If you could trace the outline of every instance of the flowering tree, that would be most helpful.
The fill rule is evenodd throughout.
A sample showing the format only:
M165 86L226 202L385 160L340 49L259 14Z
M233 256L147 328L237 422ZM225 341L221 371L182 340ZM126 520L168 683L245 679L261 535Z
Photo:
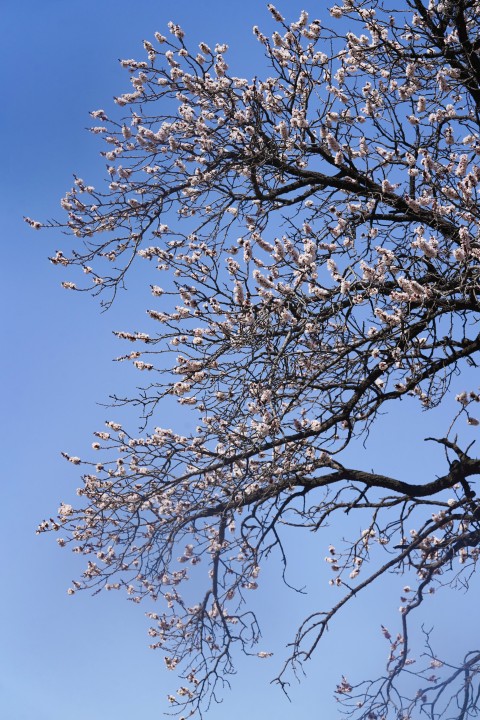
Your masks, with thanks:
M301 623L277 682L311 656L328 625L350 600L392 571L415 579L405 592L398 635L383 631L392 648L384 676L355 686L343 679L336 690L346 712L358 718L472 717L478 712L480 652L474 649L453 665L436 657L427 637L425 664L411 667L408 629L413 612L436 587L468 582L475 570L480 548L480 514L471 479L480 472L480 461L462 441L462 424L479 425L472 408L480 396L468 387L456 396L458 410L447 420L444 437L430 438L445 455L444 475L408 480L345 464L345 449L365 439L382 411L409 395L424 411L447 399L452 377L474 361L480 346L478 327L480 132L480 0L406 0L404 9L390 9L373 0L346 0L330 9L330 30L304 13L291 25L269 4L276 28L270 38L254 27L271 71L265 79L248 80L229 74L226 45L188 50L181 27L170 22L170 34L144 43L147 59L121 61L131 76L132 91L115 99L127 115L120 121L97 109L92 132L105 136L108 185L101 191L79 179L61 202L69 220L48 224L74 236L73 250L56 253L51 262L66 268L78 266L86 283L63 282L66 289L91 290L110 305L133 263L152 263L165 280L153 285L150 315L158 332L117 332L136 349L123 356L152 379L133 401L141 407L145 422L141 434L132 434L115 422L96 434L93 449L104 454L98 463L65 456L85 468L79 508L62 503L57 519L43 522L39 529L61 532L59 543L87 556L86 571L73 588L123 589L136 603L149 596L158 602L158 612L151 613L153 646L164 649L167 667L176 668L185 682L169 699L174 709L201 712L232 672L232 647L264 657L270 653L258 649L259 625L247 602L267 555L277 552L286 567L285 524L309 530L343 527L345 513L357 517L363 531L331 546L327 557L339 595L331 608L320 608ZM157 426L157 412L171 397L193 416L192 431L184 434Z

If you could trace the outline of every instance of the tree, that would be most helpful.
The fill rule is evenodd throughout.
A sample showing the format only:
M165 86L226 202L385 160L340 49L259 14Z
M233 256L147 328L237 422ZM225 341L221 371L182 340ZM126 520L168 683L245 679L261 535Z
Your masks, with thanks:
M412 669L408 631L413 612L435 588L469 582L476 568L480 544L480 513L472 480L480 471L480 463L462 437L462 424L478 425L473 408L480 398L475 390L461 391L443 437L429 438L445 455L444 475L402 479L345 463L345 451L366 439L384 411L411 395L424 411L448 403L453 377L474 364L480 341L478 330L480 131L480 4L479 0L407 1L400 11L373 1L348 0L330 9L331 30L304 13L289 25L274 6L268 6L277 28L269 38L254 27L272 74L251 80L229 75L225 44L188 51L181 27L170 22L170 36L144 42L147 60L124 60L134 90L115 99L130 114L120 121L94 110L94 133L104 136L109 182L103 192L78 179L62 201L69 220L46 223L75 237L71 253L57 252L50 260L61 267L81 267L87 284L62 283L66 289L92 290L108 308L133 263L149 260L165 275L164 288L152 284L154 308L147 311L160 328L156 333L117 332L137 348L122 357L155 379L134 398L115 398L141 407L144 428L135 435L111 421L92 446L106 457L97 463L66 455L72 463L84 466L81 508L62 503L56 520L43 521L39 529L62 532L59 543L87 556L86 571L73 588L124 589L136 603L148 596L159 602L159 613L151 613L153 646L165 649L167 667L178 668L185 683L169 700L175 710L202 711L233 670L232 647L257 654L259 626L247 603L247 590L256 589L260 568L270 553L278 553L285 568L284 525L313 530L341 526L345 515L358 517L364 530L330 549L329 560L341 599L304 619L277 680L285 688L287 675L312 655L328 625L351 599L392 572L413 576L416 583L406 589L399 634L383 631L392 649L384 676L353 686L344 677L336 691L347 713L359 718L468 718L478 714L480 651L474 649L452 664L436 658L427 633L425 664ZM193 417L192 431L185 434L156 426L157 410L173 396ZM187 580L193 575L206 583L204 594L191 603Z

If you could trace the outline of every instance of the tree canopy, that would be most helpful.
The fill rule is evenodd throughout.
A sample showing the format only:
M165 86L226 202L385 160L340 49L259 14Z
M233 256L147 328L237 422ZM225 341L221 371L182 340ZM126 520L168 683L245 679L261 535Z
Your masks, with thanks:
M45 223L72 236L71 249L57 252L50 260L63 268L79 267L79 276L62 282L66 289L93 291L107 307L127 281L131 265L148 262L159 270L148 315L159 325L155 333L121 331L116 334L136 348L122 356L150 379L136 397L117 400L138 405L144 422L137 434L112 421L97 435L92 448L102 454L99 462L65 456L84 470L79 507L61 504L57 518L42 522L40 529L60 532L59 544L87 556L86 570L72 588L124 589L136 603L148 596L159 602L152 616L152 645L165 651L167 667L179 671L183 685L168 699L177 712L202 712L232 672L235 646L257 655L260 627L247 599L270 552L288 564L282 528L341 528L345 515L358 515L362 531L331 546L328 559L339 594L331 608L321 607L302 622L276 679L280 684L314 652L326 629L350 600L391 572L413 574L416 583L406 588L398 635L384 630L392 648L384 676L352 686L345 677L335 690L346 712L357 718L469 718L478 714L480 650L474 648L462 658L444 664L427 643L426 662L412 670L408 630L415 609L433 589L469 580L476 569L480 540L480 512L472 482L480 470L480 461L461 435L466 425L477 426L478 387L456 394L456 411L445 419L445 435L430 439L444 455L444 474L432 477L425 466L414 479L392 476L345 461L394 402L411 395L425 412L449 399L453 377L475 363L480 344L478 294L480 265L480 2L476 0L406 0L400 9L371 0L345 0L320 21L304 13L291 24L269 4L276 29L268 38L257 26L253 31L264 49L268 72L251 80L229 74L227 45L189 47L178 24L144 42L145 59L120 61L130 75L132 90L114 99L120 111L93 110L93 133L103 136L109 180L101 190L78 178L61 202L68 219ZM188 432L157 426L160 409L174 397L191 419ZM189 577L204 591L192 602Z

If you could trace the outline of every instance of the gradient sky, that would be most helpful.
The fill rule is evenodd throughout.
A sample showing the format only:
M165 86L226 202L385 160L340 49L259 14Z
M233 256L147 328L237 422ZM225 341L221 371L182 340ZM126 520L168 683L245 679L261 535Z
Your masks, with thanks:
M3 589L0 595L0 716L6 720L118 720L162 718L166 694L177 687L174 676L164 670L162 654L148 650L147 622L141 608L113 593L67 596L66 590L84 565L67 550L58 549L53 536L35 536L36 524L55 513L60 501L73 499L79 472L60 457L60 451L85 456L92 441L91 433L114 415L103 406L111 393L134 388L139 379L134 370L111 362L124 351L111 330L140 328L150 290L136 280L109 313L100 314L97 301L61 289L62 272L46 259L63 243L60 233L33 232L21 221L24 214L40 220L61 216L58 200L70 186L73 171L96 186L104 175L103 161L98 157L98 141L83 129L90 125L88 110L113 107L112 96L129 90L128 73L119 67L118 58L143 58L142 41L173 20L181 24L191 41L228 42L236 74L250 76L257 73L261 51L250 30L253 24L270 28L266 3L257 1L195 0L44 0L4 1L0 11L3 101L0 117L3 169L1 174L2 254L2 418L1 552ZM268 682L281 665L281 653L303 611L326 605L332 596L323 559L331 537L326 530L306 546L305 539L290 538L296 559L291 578L308 584L309 597L283 591L273 568L262 575L263 586L254 603L269 618L263 647L276 650L270 661L238 659L238 673L223 704L207 713L210 720L254 718L335 717L332 690L343 672L353 681L369 670L381 672L388 648L379 631L381 621L395 629L402 578L392 578L381 594L378 589L350 607L335 625L309 667L302 686L292 685L292 705ZM441 427L440 414L421 415L406 401L394 417L386 418L365 451L360 445L355 460L364 467L423 480L417 468L428 467L428 476L444 470L439 453L417 440ZM464 629L470 627L467 601L460 593L432 599L424 615L429 622L451 611L453 600ZM458 626L447 623L438 640L441 648L456 650ZM296 19L304 3L289 0L277 5L290 19ZM325 18L325 6L317 0L308 0L306 10Z

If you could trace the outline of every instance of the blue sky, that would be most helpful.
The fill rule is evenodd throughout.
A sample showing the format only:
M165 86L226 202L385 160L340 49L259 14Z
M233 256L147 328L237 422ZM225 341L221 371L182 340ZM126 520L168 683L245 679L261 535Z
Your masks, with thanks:
M251 33L252 24L270 27L265 3L252 0L230 3L220 0L192 1L54 0L14 2L6 0L0 10L3 105L0 117L3 169L1 174L2 252L2 333L5 347L0 358L2 380L2 518L3 591L0 595L0 714L7 720L54 720L158 718L166 708L165 695L176 687L174 678L163 669L162 656L148 649L147 623L140 608L113 594L67 596L66 590L82 566L72 554L58 549L53 537L34 535L37 523L55 513L60 501L74 498L79 474L59 456L62 450L82 456L90 446L92 435L112 413L97 403L107 402L109 393L127 391L138 382L134 371L111 361L123 352L111 330L138 328L143 320L148 289L136 284L121 296L112 310L101 315L97 302L61 289L62 273L46 260L63 243L59 234L31 232L22 221L23 214L40 219L60 217L59 199L70 185L73 171L95 184L104 176L96 139L83 129L90 124L88 110L113 107L112 96L129 90L128 73L119 69L118 58L143 57L142 40L165 28L169 19L182 24L192 42L228 42L235 72L248 76L256 74L260 50ZM332 691L342 672L371 665L380 671L387 648L377 629L396 618L401 578L391 580L383 594L372 593L352 607L340 619L309 668L305 682L292 690L293 707L269 681L280 664L280 654L268 661L239 661L239 672L223 705L210 711L209 719L275 716L279 720L296 716L333 717ZM302 610L318 606L319 598L328 600L329 590L323 558L330 539L325 533L307 548L297 540L298 563L292 573L307 579L311 595L305 599L283 591L273 572L267 572L257 603L270 620L264 643L280 651ZM410 453L398 450L419 434L425 419L406 404L398 415L384 423L366 451L359 447L359 462L385 471L412 474L420 460L434 470L439 459L419 442ZM303 3L293 0L277 5L291 20L297 17ZM448 607L448 599L432 600L428 617L442 616ZM446 649L455 647L455 634L447 628L441 640ZM320 3L310 0L305 9L323 15Z

